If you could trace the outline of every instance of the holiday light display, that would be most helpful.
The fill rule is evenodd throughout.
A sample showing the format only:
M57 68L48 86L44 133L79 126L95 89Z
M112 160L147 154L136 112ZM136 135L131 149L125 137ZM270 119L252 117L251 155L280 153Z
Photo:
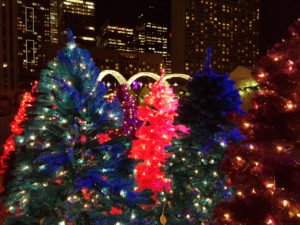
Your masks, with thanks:
M22 124L27 118L27 113L26 115L27 108L32 106L32 103L36 100L34 99L36 98L32 96L36 93L37 82L36 81L32 87L32 88L31 92L27 92L23 94L19 109L18 110L17 114L15 116L13 121L10 125L12 134L10 135L6 141L3 146L3 152L1 153L0 160L0 174L4 174L8 166L8 162L10 158L10 154L15 151L15 143L14 139L16 135L21 135L23 131Z
M187 89L188 93L180 101L178 113L179 113L178 122L190 127L190 134L180 139L173 141L172 147L168 148L168 153L174 153L167 161L167 173L172 180L172 191L164 196L166 202L165 207L165 212L169 224L184 225L189 224L198 225L213 222L212 213L214 206L221 201L232 197L234 191L226 186L226 178L220 169L220 165L224 156L224 151L230 143L239 141L241 137L236 125L229 117L233 114L241 113L240 107L241 105L240 97L233 81L229 80L229 75L226 74L222 75L216 74L211 67L211 51L209 48L207 56L207 60L202 70L193 76L192 80L188 82Z
M300 157L299 153L300 149L300 74L300 19L290 28L291 38L275 45L258 63L254 76L260 86L260 90L253 100L253 107L248 116L241 121L240 127L248 137L241 146L230 148L224 163L224 168L230 179L230 186L236 188L237 194L235 199L220 204L215 211L218 224L237 225L300 225L300 167L299 163Z
M150 92L144 99L144 105L138 107L138 117L143 123L136 133L137 140L133 140L133 144L130 153L129 157L142 162L139 162L135 168L135 175L137 183L136 190L141 191L147 189L152 190L154 194L153 198L155 199L159 193L166 191L166 192L170 191L170 180L166 175L164 171L166 160L173 154L169 153L166 153L165 148L171 145L171 140L179 138L177 132L187 133L188 129L183 126L174 124L174 120L177 115L176 111L178 106L178 101L172 89L169 85L163 83L162 78L155 83L149 84Z
M24 94L19 111L11 126L12 134L4 145L4 152L0 159L1 171L9 177L3 197L5 205L5 225L77 225L81 224L104 225L153 225L158 223L176 225L300 225L300 169L299 165L300 129L300 80L299 76L300 60L300 19L290 28L292 39L275 45L259 63L254 75L260 87L253 101L253 109L243 117L240 126L247 139L240 143L243 138L236 125L237 114L242 114L240 97L233 81L229 80L229 76L216 74L211 67L211 50L208 50L207 60L202 70L188 81L186 94L179 102L166 80L175 75L160 76L149 73L139 73L136 77L149 75L159 80L149 86L150 92L139 107L126 84L120 85L110 98L103 83L99 81L99 73L88 52L77 47L73 36L69 33L70 42L66 46L41 74L41 81L33 87L33 92ZM15 156L10 171L8 167L9 156L13 151ZM177 77L187 79L184 74Z
M13 163L12 170L8 172L12 179L4 185L6 192L4 199L8 214L5 219L5 225L37 225L69 225L73 224L114 225L150 225L154 223L150 220L146 220L141 206L152 204L150 191L135 192L133 170L135 162L127 157L131 142L129 137L119 136L110 136L109 131L119 128L122 122L123 114L120 104L117 100L109 102L105 97L107 92L103 83L97 81L98 71L88 52L76 46L73 35L69 32L70 41L64 49L60 51L55 59L48 64L49 69L42 71L40 80L37 90L37 98L35 104L28 112L28 119L23 127L23 133L15 137L16 143L15 159Z
M123 108L124 116L121 128L112 132L115 134L129 136L133 138L135 138L135 133L142 123L142 121L137 118L137 102L135 98L130 92L129 88L124 84L123 84L116 88L118 89L114 92L112 99L116 98L120 101L121 105L122 110Z

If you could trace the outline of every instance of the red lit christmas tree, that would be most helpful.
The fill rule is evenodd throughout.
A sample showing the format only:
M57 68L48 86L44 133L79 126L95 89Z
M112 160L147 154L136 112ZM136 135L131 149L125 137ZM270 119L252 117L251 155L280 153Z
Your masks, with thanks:
M130 152L130 157L138 161L142 161L135 166L137 189L139 191L146 189L151 189L154 193L154 198L161 192L170 190L170 180L164 172L164 164L171 154L166 152L165 148L171 145L171 140L178 138L177 132L179 131L187 133L187 129L183 126L174 124L174 120L177 115L176 111L178 106L178 101L171 87L160 80L155 83L150 85L150 93L144 98L144 105L138 107L138 119L142 120L143 123L136 133L137 140L133 140L133 145Z
M0 174L4 174L7 168L9 163L8 162L10 158L10 154L15 151L15 143L14 139L16 135L21 135L23 131L22 124L27 118L27 113L26 115L27 108L32 106L32 103L36 100L34 99L36 98L32 96L36 93L37 82L35 82L32 88L31 92L27 92L23 94L19 109L18 108L18 112L15 116L14 119L10 125L11 129L11 134L6 141L3 146L3 152L1 153L0 160Z
M215 213L219 224L234 225L300 225L300 219L300 98L300 18L290 29L291 35L290 39L277 44L260 61L255 72L254 76L262 88L253 100L254 107L241 125L248 138L239 148L231 148L228 152L228 156L224 163L224 167L229 177L231 184L237 191L237 197L230 201L224 202L216 208Z

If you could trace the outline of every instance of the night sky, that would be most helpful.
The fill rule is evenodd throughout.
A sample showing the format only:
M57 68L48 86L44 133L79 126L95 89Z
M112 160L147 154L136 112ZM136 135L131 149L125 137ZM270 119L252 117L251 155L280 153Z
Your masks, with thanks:
M277 42L284 38L288 37L288 32L287 30L289 25L300 16L300 0L261 0L261 7L260 46L263 54ZM114 24L129 26L133 26L135 24L138 13L137 8L137 3L144 0L96 0L97 14L97 29L102 25L104 21L109 20Z
M133 26L136 22L138 14L137 5L138 2L144 0L96 0L96 4L97 24L97 28L103 24L106 20L108 20L115 24L126 26Z
M261 11L262 9L261 26L261 39L260 43L261 45L261 49L263 52L267 49L272 47L276 43L280 41L280 40L289 36L288 29L289 25L293 23L300 15L300 0L261 0L262 2Z

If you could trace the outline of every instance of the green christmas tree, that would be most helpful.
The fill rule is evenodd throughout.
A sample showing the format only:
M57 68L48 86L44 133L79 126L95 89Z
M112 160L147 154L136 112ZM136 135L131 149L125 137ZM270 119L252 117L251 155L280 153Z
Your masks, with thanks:
M198 72L188 83L187 88L188 92L187 96L183 97L180 102L179 112L179 123L184 125L190 128L190 135L178 140L174 141L172 146L167 150L173 154L167 165L167 174L171 175L172 183L172 191L164 197L166 202L164 210L169 222L168 224L177 225L195 224L196 225L208 223L212 221L212 212L215 205L225 199L230 198L233 194L232 190L228 188L225 183L226 178L220 169L220 165L224 156L224 151L229 143L239 141L241 136L237 129L235 124L229 118L230 114L240 113L241 100L237 90L227 74L221 75L215 73L211 67L211 51L209 48L207 56L207 60L202 71Z
M15 138L17 146L12 170L7 173L11 180L5 185L6 192L3 198L9 214L5 219L5 225L90 225L140 225L152 224L152 222L144 220L143 212L141 205L151 204L151 193L143 192L138 193L133 191L134 185L133 169L136 163L127 157L131 144L131 140L125 136L113 137L108 136L109 131L120 127L123 115L120 105L117 100L110 102L105 99L106 90L103 83L96 82L99 72L91 58L89 52L76 46L73 35L69 32L70 41L64 49L60 51L56 58L48 64L49 69L42 71L40 80L37 90L37 98L35 104L28 112L28 119L24 124L24 133Z

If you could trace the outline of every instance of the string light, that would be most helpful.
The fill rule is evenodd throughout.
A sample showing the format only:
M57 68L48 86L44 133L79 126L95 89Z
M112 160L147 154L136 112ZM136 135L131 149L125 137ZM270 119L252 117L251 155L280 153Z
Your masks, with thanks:
M272 218L267 218L266 220L266 224L269 225L275 225L275 224Z
M244 122L244 126L245 128L249 128L250 127L250 123L246 122Z
M288 101L286 104L285 108L287 109L285 110L291 111L295 109L296 107L297 109L297 105L295 103L294 105L292 101Z
M73 42L69 43L68 42L68 47L71 51L72 50L76 47L76 44Z
M32 103L36 100L33 96L33 95L36 91L38 83L39 82L34 82L31 92L26 92L22 97L18 111L18 112L15 116L13 121L10 125L11 130L12 134L10 135L6 141L3 146L3 151L0 157L0 174L4 174L8 166L6 161L9 157L11 153L15 151L15 142L14 138L18 135L20 135L23 133L23 129L21 125L27 118L27 113L26 115L27 108L32 106ZM24 138L19 136L18 137L18 141L21 145L24 141Z
M283 200L282 203L284 207L288 207L290 205L288 200Z
M269 181L265 182L265 184L266 188L271 189L273 189L275 186L273 182L270 182Z
M283 146L278 145L277 147L276 145L277 152L281 153L283 150Z
M29 170L30 167L27 165L23 167L22 170L24 171Z
M230 214L229 213L225 213L224 216L225 219L228 220L230 219Z
M240 196L244 195L243 194L241 191L237 191L237 195Z
M166 85L160 79L158 82L149 85L150 89L150 93L144 98L145 105L138 107L138 117L143 123L141 127L137 130L137 135L138 140L133 142L129 157L136 160L140 160L143 162L138 163L135 169L135 175L138 186L138 190L142 190L148 188L154 192L153 196L156 200L156 194L165 191L170 191L170 186L171 180L165 177L165 174L163 170L165 161L172 155L165 152L165 147L171 145L171 140L178 138L176 131L187 133L187 129L183 126L174 126L174 119L177 115L176 110L178 106L178 101L170 86ZM180 160L187 160L184 157Z

